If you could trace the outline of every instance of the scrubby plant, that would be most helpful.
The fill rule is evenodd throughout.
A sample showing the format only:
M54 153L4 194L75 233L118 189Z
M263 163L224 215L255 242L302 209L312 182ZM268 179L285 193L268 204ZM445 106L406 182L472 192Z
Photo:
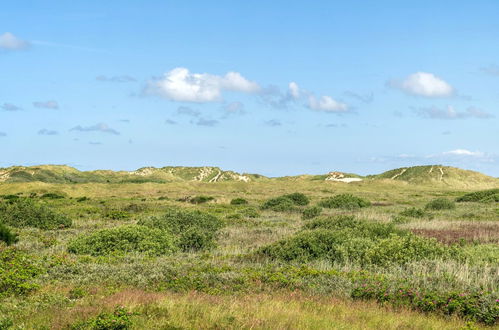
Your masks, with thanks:
M282 196L291 200L292 200L295 205L304 206L308 205L310 202L309 198L305 195L306 194L296 192L296 193L287 194Z
M129 225L108 229L104 229L88 234L82 235L71 241L68 246L68 251L77 254L88 254L96 256L114 254L122 254L130 252L142 252L151 255L163 255L171 253L176 250L173 237L167 232L163 230L137 225Z
M72 226L72 221L67 217L54 211L43 204L39 204L30 199L23 198L18 200L12 201L8 203L0 204L0 221L13 227L34 227L47 230L61 228L66 228Z
M61 199L65 198L65 196L61 194L57 193L45 193L39 198L46 199Z
M76 199L76 201L80 203L80 202L84 202L89 200L91 199L85 196L83 196Z
M133 326L132 320L132 316L136 314L129 311L123 306L117 306L113 312L102 312L97 316L86 321L78 322L71 326L71 330L124 330L129 329Z
M310 219L314 218L318 216L322 213L322 207L318 206L311 206L313 207L309 207L303 210L302 215L302 219Z
M0 298L4 296L26 294L38 288L38 286L34 281L35 277L41 274L44 270L35 261L33 257L13 247L2 247L0 244Z
M206 196L200 195L201 196L196 196L190 199L189 202L193 204L200 204L208 202L214 200L214 197L210 196Z
M419 208L413 207L409 208L407 208L403 210L400 214L402 216L416 218L422 218L426 216L427 214L424 210Z
M8 227L1 223L0 224L0 241L3 241L6 245L10 245L14 244L18 241L18 237L17 234L12 232Z
M349 194L340 194L335 196L323 199L319 202L319 206L327 208L353 209L356 209L370 206L371 204L369 201L353 195Z
M492 189L468 193L460 197L456 198L456 202L499 202L499 188L495 189Z
M1 195L2 199L10 201L14 200L18 200L20 197L21 196L10 194L6 195Z
M249 207L242 210L241 211L241 215L242 213L245 217L252 218L256 218L260 217L260 213L256 208L252 207Z
M233 205L244 205L248 204L248 201L246 199L242 198L235 198L231 200L230 204Z
M271 210L277 212L291 212L296 211L296 204L290 199L286 197L281 196L279 197L270 199L266 201L261 205L261 209L264 210Z
M128 212L123 210L109 209L111 210L107 210L104 212L104 216L109 219L116 220L122 220L129 219L131 216L132 215Z
M432 200L426 204L425 209L430 210L445 210L454 209L456 204L452 201L448 199L444 198L437 198Z
M162 216L149 218L140 220L138 224L153 228L157 228L166 231L174 236L178 245L185 251L190 250L200 250L209 248L213 246L218 232L223 226L223 222L217 217L208 213L195 210L189 210L177 208L170 208Z

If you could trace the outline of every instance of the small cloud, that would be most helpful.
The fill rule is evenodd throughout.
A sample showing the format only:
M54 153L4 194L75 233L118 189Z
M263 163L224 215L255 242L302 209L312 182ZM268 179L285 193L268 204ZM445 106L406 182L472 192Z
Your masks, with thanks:
M4 104L0 106L0 108L6 111L18 111L22 110L22 108L13 104L9 103L4 103Z
M333 113L343 113L348 111L348 107L347 105L336 100L329 96L321 96L318 100L314 95L310 95L308 101L308 107L313 110L326 112Z
M177 114L182 115L184 115L194 117L199 117L201 114L201 112L197 110L193 109L189 107L183 106L181 106L177 108Z
M471 151L464 149L455 149L457 150L453 150L441 153L444 155L462 156L477 157L482 157L486 154L480 151Z
M6 32L0 35L0 49L9 50L7 51L25 50L29 48L30 48L30 43L27 41L21 39L9 32Z
M38 131L38 135L47 135L49 136L58 135L58 132L54 130L50 130L43 128L45 129L42 129Z
M120 133L114 129L111 128L107 125L103 123L98 123L98 124L91 126L83 127L79 125L72 128L70 131L89 132L93 132L91 131L98 132L107 133L116 135L120 135Z
M223 109L224 110L226 115L241 115L245 113L244 108L245 108L243 103L236 101L237 102L232 102L224 106Z
M281 121L280 121L276 119L272 119L272 120L265 121L264 124L267 126L273 127L282 126L282 125Z
M128 119L120 119L119 122L124 123L130 123L130 120Z
M450 97L454 92L454 88L449 84L447 82L431 73L422 72L418 72L408 76L404 79L400 81L391 81L387 83L388 86L399 89L409 94L419 96L432 98L443 97Z
M481 119L489 119L495 117L491 114L483 111L474 107L469 107L463 111L457 111L453 106L449 106L445 109L441 109L436 107L413 109L419 116L432 119L448 119L446 120L455 119L476 118Z
M48 101L39 101L33 102L33 106L37 108L54 109L59 109L59 105L56 101L50 100Z
M6 137L7 135L5 132L1 132L0 130L0 137Z
M230 91L252 94L260 91L260 87L257 83L247 79L237 72L229 72L223 76L216 75L205 73L192 73L186 68L178 67L165 74L162 78L150 81L145 91L148 94L157 95L173 101L186 102L193 102L200 103L221 101L223 92Z
M443 134L441 135L450 135L453 133L450 131L445 131L441 133Z
M200 126L204 126L211 127L215 126L220 122L216 120L215 120L200 118L199 119L196 123L196 125Z
M165 122L165 124L170 125L175 125L178 123L175 121L170 119L166 119Z
M349 97L355 99L359 101L367 104L372 103L374 99L374 95L372 92L367 94L362 94L356 93L352 91L347 91L343 93L346 97Z
M495 65L489 65L488 67L484 67L480 68L480 71L487 74L494 76L499 76L499 66Z
M96 80L103 82L111 82L120 83L129 82L133 82L138 81L133 77L128 75L110 76L100 75L96 77Z
M92 145L103 145L101 144L103 143L99 142L90 141L89 144Z

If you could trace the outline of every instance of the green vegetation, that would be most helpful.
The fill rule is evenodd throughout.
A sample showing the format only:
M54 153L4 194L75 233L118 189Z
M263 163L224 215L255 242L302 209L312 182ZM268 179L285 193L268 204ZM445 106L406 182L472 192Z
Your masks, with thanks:
M2 247L0 244L0 298L13 295L24 295L34 290L39 287L34 281L35 277L41 274L44 271L37 265L32 257L12 247Z
M438 198L433 200L426 204L425 209L430 210L450 210L455 208L456 207L454 202L448 199L444 198Z
M401 216L416 218L422 218L428 216L427 211L426 213L424 209L412 207L406 209L401 212L400 213Z
M189 200L190 203L195 204L200 204L208 202L214 200L214 197L210 196L195 196Z
M283 195L283 196L281 197L290 199L295 205L301 206L305 206L309 204L310 202L309 198L304 194L302 193L295 192L295 193Z
M8 227L1 223L0 224L0 241L4 242L7 245L11 245L17 242L18 240L18 235L12 232Z
M349 194L340 194L335 196L324 199L319 202L319 206L326 208L352 209L356 209L370 206L371 205L369 201L353 195Z
M232 205L244 205L248 204L248 201L246 199L242 198L234 198L236 199L232 199L230 203Z
M318 216L322 213L322 207L318 206L314 206L306 208L305 208L302 213L302 219L310 219L314 218Z
M121 330L130 329L132 325L132 319L133 313L128 311L125 307L117 306L113 312L102 312L94 318L91 318L90 320L79 322L71 326L71 330Z
M499 189L491 189L487 190L479 191L469 193L457 198L456 197L456 202L499 202Z
M24 198L22 199L14 200L8 203L0 204L0 221L8 225L15 227L32 227L49 230L51 229L66 228L71 226L72 222L69 218L56 212L44 205L35 202L29 199Z

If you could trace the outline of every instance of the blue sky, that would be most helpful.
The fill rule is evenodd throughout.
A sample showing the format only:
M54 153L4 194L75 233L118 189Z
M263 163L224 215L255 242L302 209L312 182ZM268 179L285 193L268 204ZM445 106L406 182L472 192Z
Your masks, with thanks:
M308 173L325 173L333 170L370 174L397 167L424 164L444 164L476 170L499 177L499 2L495 1L296 1L78 1L44 1L5 2L0 13L0 166L44 164L68 164L83 170L100 169L132 170L144 166L219 166L225 169L275 176Z

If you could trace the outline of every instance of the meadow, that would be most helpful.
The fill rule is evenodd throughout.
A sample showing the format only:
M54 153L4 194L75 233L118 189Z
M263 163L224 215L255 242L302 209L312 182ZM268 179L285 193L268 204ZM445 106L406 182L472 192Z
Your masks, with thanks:
M413 184L402 181L383 179L347 183L296 177L245 182L97 183L77 183L10 182L0 184L0 329L326 329L364 329L382 327L390 329L473 329L498 327L499 317L499 193L497 181L484 185Z

